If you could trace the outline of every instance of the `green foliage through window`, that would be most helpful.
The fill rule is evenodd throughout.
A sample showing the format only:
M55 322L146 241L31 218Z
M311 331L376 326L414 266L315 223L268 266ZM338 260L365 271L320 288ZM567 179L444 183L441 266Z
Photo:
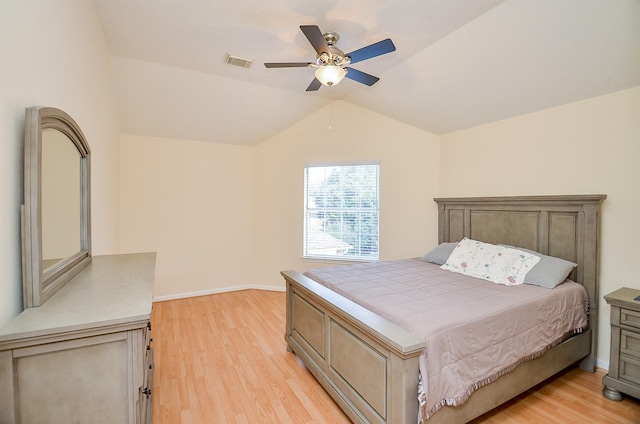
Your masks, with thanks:
M304 257L322 257L350 259L365 259L376 260L379 256L379 164L369 164L365 165L331 166L305 166L305 226Z

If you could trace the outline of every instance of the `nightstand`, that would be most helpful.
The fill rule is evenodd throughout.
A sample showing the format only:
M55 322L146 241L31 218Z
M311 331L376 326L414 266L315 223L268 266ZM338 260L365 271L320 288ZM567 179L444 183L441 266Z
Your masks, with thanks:
M622 288L605 296L607 303L611 305L611 315L610 319L611 331L610 364L608 373L603 379L604 388L603 395L609 399L616 401L622 400L622 393L635 397L640 399L640 301L634 299L640 295L640 290L627 288Z

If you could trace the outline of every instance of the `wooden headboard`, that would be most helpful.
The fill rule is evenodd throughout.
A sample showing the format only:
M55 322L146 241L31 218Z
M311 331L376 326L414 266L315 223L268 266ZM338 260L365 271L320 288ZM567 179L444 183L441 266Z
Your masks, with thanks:
M558 195L553 196L493 197L439 198L434 199L438 205L438 233L439 243L460 241L464 237L495 244L503 244L530 249L543 254L562 258L579 264L569 277L586 288L590 301L590 326L593 332L591 360L594 367L597 342L599 241L600 213L600 205L607 195Z

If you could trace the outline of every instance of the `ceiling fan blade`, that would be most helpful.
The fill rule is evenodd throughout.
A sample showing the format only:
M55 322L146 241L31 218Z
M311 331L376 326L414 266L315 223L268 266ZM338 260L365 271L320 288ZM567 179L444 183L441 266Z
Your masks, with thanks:
M377 82L379 78L353 68L344 68L348 70L345 77L361 83L366 85L371 86Z
M396 49L391 39L386 39L370 45L369 45L347 54L347 56L351 57L351 64L361 61L375 57L381 55L395 51Z
M307 88L306 91L316 91L321 87L322 83L316 78L314 78L314 79Z
M280 68L299 67L309 67L307 66L311 64L308 62L291 62L287 63L264 63L265 67L268 68Z
M301 25L300 28L313 47L316 51L318 55L322 55L324 53L331 55L329 48L323 35L318 26L312 25Z

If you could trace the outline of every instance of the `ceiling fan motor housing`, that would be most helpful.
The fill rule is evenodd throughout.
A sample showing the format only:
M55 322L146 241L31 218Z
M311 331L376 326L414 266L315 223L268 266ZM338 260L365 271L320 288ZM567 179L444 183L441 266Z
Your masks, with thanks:
M333 32L329 32L322 34L326 41L327 46L331 55L324 53L317 56L316 63L320 66L324 66L330 64L339 66L346 65L350 64L350 59L342 50L335 46L335 42L336 44L340 38L340 37L337 33Z

